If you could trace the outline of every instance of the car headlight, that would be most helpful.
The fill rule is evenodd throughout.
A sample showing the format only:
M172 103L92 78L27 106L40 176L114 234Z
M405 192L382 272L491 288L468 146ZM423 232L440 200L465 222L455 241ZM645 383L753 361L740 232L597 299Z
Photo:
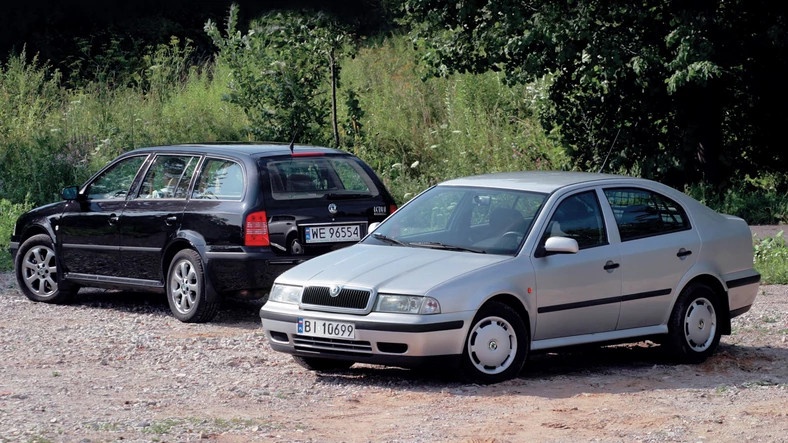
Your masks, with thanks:
M402 295L386 294L379 294L376 303L374 311L380 312L418 314L435 314L440 313L440 306L439 301L431 297Z
M274 284L269 294L268 300L278 302L296 304L300 303L303 288L300 286L295 286L278 284Z

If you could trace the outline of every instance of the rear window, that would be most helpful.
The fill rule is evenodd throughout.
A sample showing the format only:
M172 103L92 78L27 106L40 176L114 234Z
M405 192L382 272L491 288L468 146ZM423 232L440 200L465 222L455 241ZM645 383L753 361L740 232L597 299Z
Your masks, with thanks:
M364 169L352 157L317 156L319 157L295 157L284 160L272 160L267 163L269 174L272 197L276 200L285 200L319 198L327 197L334 198L375 197L379 192L373 181Z

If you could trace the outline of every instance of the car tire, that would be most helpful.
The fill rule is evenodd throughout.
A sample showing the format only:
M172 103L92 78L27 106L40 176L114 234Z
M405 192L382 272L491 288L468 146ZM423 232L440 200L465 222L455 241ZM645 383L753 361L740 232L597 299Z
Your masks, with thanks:
M511 307L502 303L493 301L485 304L477 313L472 323L466 339L462 359L463 374L471 381L483 384L496 383L516 377L522 369L527 358L530 345L530 334L521 316Z
M31 300L38 302L55 303L64 303L78 290L78 286L61 281L58 265L53 243L50 237L45 234L39 234L29 238L23 242L15 258L15 272L18 285L25 296Z
M685 288L678 297L671 314L668 326L668 335L665 342L668 351L673 358L683 363L700 363L713 354L719 344L721 333L720 311L717 302L716 293L707 285L700 283L692 283Z
M170 264L167 276L166 291L168 302L173 315L182 322L191 323L200 323L209 321L214 318L218 310L219 302L218 297L214 296L207 288L202 260L196 251L189 249L184 249L176 254Z
M294 354L293 358L296 363L309 370L318 371L332 371L349 369L354 363L353 361L331 359L315 357L311 357L295 356Z

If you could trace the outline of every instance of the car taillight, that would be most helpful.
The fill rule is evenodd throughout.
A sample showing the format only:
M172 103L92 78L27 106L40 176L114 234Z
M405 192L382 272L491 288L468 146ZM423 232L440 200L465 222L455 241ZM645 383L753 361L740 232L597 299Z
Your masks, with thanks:
M389 207L389 215L392 214L398 209L396 204L390 204Z
M265 210L248 214L245 221L245 233L244 244L247 246L270 246L270 242L266 215Z

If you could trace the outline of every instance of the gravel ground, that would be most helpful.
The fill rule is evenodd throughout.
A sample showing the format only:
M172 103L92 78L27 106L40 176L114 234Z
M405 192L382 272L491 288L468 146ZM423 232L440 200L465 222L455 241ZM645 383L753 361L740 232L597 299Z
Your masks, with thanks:
M225 304L214 323L185 325L172 317L162 295L84 289L70 305L50 305L28 301L17 289L11 273L0 274L0 442L253 442L447 442L490 443L530 441L559 442L788 442L788 286L762 286L753 310L735 320L733 335L724 337L716 356L699 365L673 365L649 342L565 353L533 355L520 378L491 386L463 384L435 374L364 365L334 375L305 371L286 355L272 352L261 332L257 303L235 301Z

